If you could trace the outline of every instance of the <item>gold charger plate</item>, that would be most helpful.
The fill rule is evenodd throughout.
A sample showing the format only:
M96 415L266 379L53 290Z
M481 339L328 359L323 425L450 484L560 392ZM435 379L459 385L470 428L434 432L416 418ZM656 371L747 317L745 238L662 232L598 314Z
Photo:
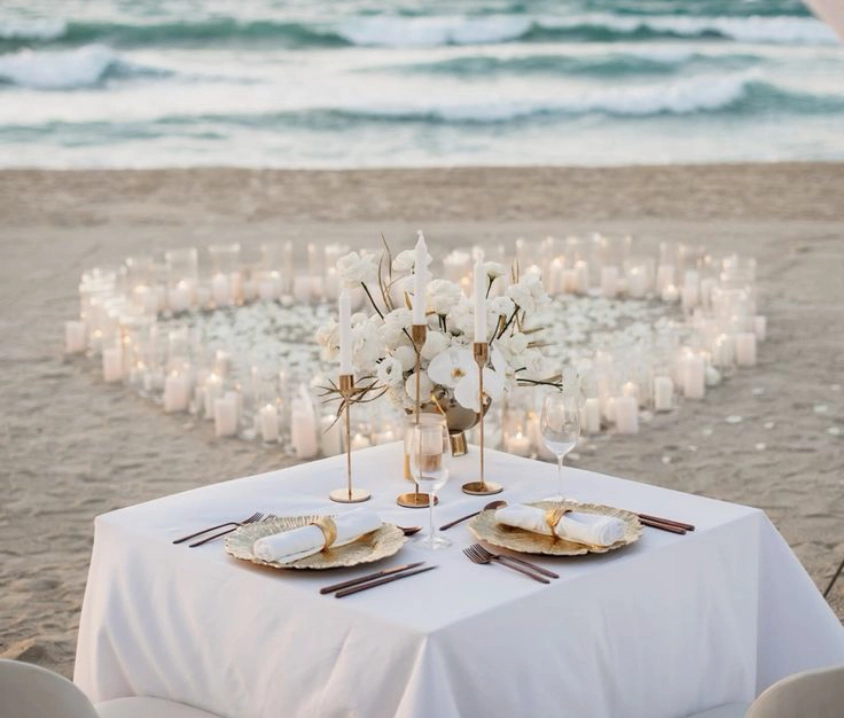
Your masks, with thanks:
M260 538L306 526L323 517L315 515L288 517L274 517L252 524L243 525L226 537L225 548L228 553L236 558L257 564L282 569L303 569L320 570L353 566L377 561L395 555L408 539L397 526L385 523L378 529L347 545L332 548L290 563L269 562L256 557L252 552L252 545Z
M571 500L562 501L542 501L525 504L543 509L563 509L585 513L600 514L620 519L625 522L626 530L623 539L607 547L583 544L497 524L494 519L495 510L485 510L471 520L468 526L471 532L479 539L496 546L527 554L542 554L558 556L575 556L590 553L603 553L623 547L637 541L642 534L642 526L638 518L634 513L621 509L593 503L582 503Z

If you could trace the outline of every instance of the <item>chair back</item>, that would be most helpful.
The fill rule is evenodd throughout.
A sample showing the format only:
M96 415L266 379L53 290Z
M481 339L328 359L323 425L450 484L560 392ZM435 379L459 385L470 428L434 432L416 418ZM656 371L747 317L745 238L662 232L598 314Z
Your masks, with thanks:
M97 714L93 706L84 693L71 682L63 677L39 666L12 660L0 659L0 718L97 718Z
M762 693L754 702L746 714L746 718L841 718L844 714L844 666L799 673L781 680Z

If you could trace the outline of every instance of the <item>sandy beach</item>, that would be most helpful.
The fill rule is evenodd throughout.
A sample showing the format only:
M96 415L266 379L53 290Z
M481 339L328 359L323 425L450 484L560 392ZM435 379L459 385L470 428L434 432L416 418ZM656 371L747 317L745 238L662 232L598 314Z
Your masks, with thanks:
M736 250L758 257L763 306L770 327L757 370L742 373L701 403L685 405L677 415L657 417L638 437L601 439L574 462L580 467L762 508L767 512L822 590L844 555L844 281L844 164L792 164L600 169L530 168L437 170L273 171L223 169L53 172L26 170L0 172L0 396L0 656L30 660L70 676L96 514L205 484L279 468L290 462L272 450L247 442L214 440L212 428L166 415L121 388L104 384L96 368L84 360L65 361L62 355L62 321L76 316L78 276L89 266L118 263L129 255L180 246L239 240L247 251L268 240L336 241L375 246L382 231L395 247L407 247L417 227L423 227L435 251L457 244L512 241L516 237L588 233L631 233L646 244L675 239L705 244L716 252ZM839 618L844 618L844 583L842 579L830 598Z

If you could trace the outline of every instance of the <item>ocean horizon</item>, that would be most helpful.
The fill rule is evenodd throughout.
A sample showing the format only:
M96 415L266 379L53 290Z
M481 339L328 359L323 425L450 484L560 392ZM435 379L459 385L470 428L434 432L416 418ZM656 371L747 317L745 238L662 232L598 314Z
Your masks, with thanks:
M688 163L844 160L844 50L828 27L796 0L586 0L546 1L465 0L459 3L356 2L140 0L71 0L60 2L13 0L0 6L0 167L117 168L212 166L303 168L566 165L585 166Z

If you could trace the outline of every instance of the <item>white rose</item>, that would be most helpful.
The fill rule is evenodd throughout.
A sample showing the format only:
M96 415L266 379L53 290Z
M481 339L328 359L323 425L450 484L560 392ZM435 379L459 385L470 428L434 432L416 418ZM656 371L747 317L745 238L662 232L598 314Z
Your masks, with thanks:
M377 280L378 272L374 258L374 254L364 251L360 252L352 252L338 259L336 266L340 279L347 284L351 285L355 285L366 282L371 282Z
M416 359L416 353L414 348L409 345L402 345L395 350L392 355L401 364L404 371L410 371L415 367Z
M533 312L536 308L536 302L529 288L521 283L508 286L506 295L513 301L518 308L527 312Z
M405 331L401 325L395 322L385 322L379 329L379 335L383 343L388 349L393 350L410 341L405 333Z
M463 297L462 291L456 283L445 280L433 280L427 285L428 303L428 307L433 310L436 314L443 315L447 315L451 310Z
M450 338L441 332L433 331L428 331L426 339L421 352L423 358L430 361L435 357L448 349L450 345Z
M360 371L370 373L375 371L375 365L384 353L384 346L381 340L376 326L370 323L366 323L353 328L352 333L353 359L355 365Z
M337 347L339 343L339 324L332 318L324 325L319 328L316 333L316 341L320 346L328 349Z
M394 358L390 357L382 361L378 366L376 374L379 381L386 386L396 386L401 384L403 380L403 368L401 363Z
M404 250L395 257L392 264L393 271L402 272L410 272L414 270L415 264L416 254L415 250ZM433 260L430 254L427 254L427 264L430 264Z
M507 318L510 317L515 309L515 304L511 298L504 296L500 296L492 299L489 303L489 307L493 314Z
M423 370L419 377L419 382L420 386L419 391L422 403L427 402L435 385ZM416 372L410 374L405 383L405 390L412 401L415 402L417 398L416 393Z
M484 266L487 276L491 281L507 274L507 270L504 265L499 263L490 261L485 263Z
M386 314L384 318L385 323L396 325L405 328L410 326L412 319L412 311L404 307L399 307Z
M497 345L509 362L512 363L513 358L521 356L527 350L529 342L528 336L519 332L510 335L506 335L498 339Z

